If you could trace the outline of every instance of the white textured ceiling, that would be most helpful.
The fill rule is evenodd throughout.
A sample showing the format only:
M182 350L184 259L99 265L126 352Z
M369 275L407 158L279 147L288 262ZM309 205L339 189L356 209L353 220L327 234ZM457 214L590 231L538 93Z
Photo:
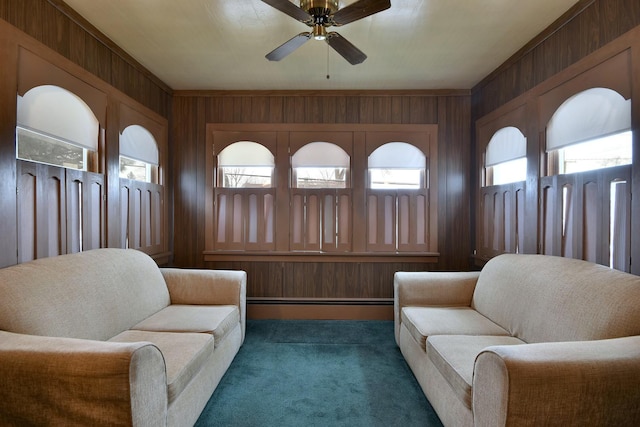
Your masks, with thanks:
M321 41L311 40L280 62L270 62L264 58L267 53L308 27L259 0L63 0L72 8L174 90L277 90L470 89L575 4L578 0L391 0L391 9L331 30L336 31L367 54L368 58L363 64L351 65ZM341 1L341 8L355 1Z

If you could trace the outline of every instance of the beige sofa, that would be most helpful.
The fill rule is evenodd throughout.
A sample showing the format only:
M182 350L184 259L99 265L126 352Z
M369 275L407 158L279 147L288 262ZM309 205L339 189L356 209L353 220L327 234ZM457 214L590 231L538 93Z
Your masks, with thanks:
M399 272L395 274L395 337L403 355L433 407L445 426L591 426L640 426L640 277L582 261L541 255L501 255L488 262L480 272L463 272L457 273Z
M0 269L0 425L83 425L188 426L195 422L243 342L245 330L246 273L239 271L160 269L150 257L138 251L121 249L99 249L77 254L48 258Z

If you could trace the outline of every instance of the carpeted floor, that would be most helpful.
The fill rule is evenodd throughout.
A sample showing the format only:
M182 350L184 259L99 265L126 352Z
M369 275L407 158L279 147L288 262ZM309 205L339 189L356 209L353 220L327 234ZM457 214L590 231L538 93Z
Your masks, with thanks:
M421 390L395 343L392 321L249 320L245 342L202 413L196 426L265 426L345 426L354 427L425 426L429 427L442 425Z

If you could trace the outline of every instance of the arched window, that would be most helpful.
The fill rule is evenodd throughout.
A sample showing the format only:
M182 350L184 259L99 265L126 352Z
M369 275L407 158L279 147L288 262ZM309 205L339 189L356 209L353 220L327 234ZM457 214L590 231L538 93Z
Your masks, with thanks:
M349 180L349 170L350 158L348 154L336 144L325 142L312 142L299 149L292 157L291 161L293 174L292 175L292 186L295 188L347 188Z
M139 125L129 125L120 135L120 177L130 179L147 182L154 181L153 177L157 177L156 170L159 164L159 154L157 142L153 135L145 128Z
M17 95L17 158L25 160L49 164L79 170L88 170L88 153L97 153L99 136L99 122L88 105L79 97L70 91L54 85L43 85L32 88L22 96Z
M548 154L548 175L574 173L621 165L631 164L632 145L631 122L631 100L627 100L614 90L603 88L592 88L579 93L566 100L556 111L548 123L546 133L547 139L546 150Z
M487 146L485 154L485 185L489 186L494 185L499 185L526 180L527 165L526 152L526 138L518 128L509 126L502 128L495 132Z
M408 143L402 142L390 142L384 144L371 153L368 159L369 188L374 189L415 189L424 188L426 184L426 157L422 151L416 147Z
M251 187L273 187L273 174L275 163L273 154L265 147L259 143L248 141L240 141L232 144L223 149L218 156L218 187L232 188Z
M629 252L631 237L629 232L631 197L632 134L631 127L631 102L612 89L599 87L585 90L570 97L560 105L548 122L546 132L547 176L541 178L541 187L545 194L541 208L542 227L546 230L542 240L542 253L579 258L627 271L630 264ZM560 230L555 235L552 230Z

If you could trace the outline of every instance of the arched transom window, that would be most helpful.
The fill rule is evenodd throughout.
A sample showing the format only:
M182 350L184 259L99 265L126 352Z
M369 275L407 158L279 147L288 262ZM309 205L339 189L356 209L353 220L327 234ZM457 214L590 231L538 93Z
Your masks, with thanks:
M413 145L403 142L390 142L382 145L372 152L368 159L369 183L369 188L374 189L415 189L424 188L426 184L426 178L425 174L426 166L426 156L422 151Z
M120 177L130 179L147 182L152 182L154 176L158 175L154 172L159 164L159 154L157 142L153 135L145 128L139 125L131 125L124 129L120 137Z
M292 186L295 188L347 188L349 180L349 171L350 157L342 148L335 144L327 142L313 142L303 146L291 157L292 171Z
M247 141L240 141L232 144L223 149L218 156L218 186L227 188L258 187L263 187L267 188L273 186L273 174L275 163L273 154L265 147L257 142Z
M556 111L548 123L546 131L549 175L573 173L621 165L632 164L631 102L613 90L605 88L591 88L575 95L565 101Z
M527 143L526 138L518 128L510 126L499 129L492 137L487 146L485 154L485 185L499 185L526 180L527 165L526 152L526 147Z
M32 88L22 96L18 95L17 100L17 158L31 161L80 170L87 170L88 165L87 156L89 152L97 153L99 137L99 122L88 105L79 97L70 91L54 85L43 85Z

